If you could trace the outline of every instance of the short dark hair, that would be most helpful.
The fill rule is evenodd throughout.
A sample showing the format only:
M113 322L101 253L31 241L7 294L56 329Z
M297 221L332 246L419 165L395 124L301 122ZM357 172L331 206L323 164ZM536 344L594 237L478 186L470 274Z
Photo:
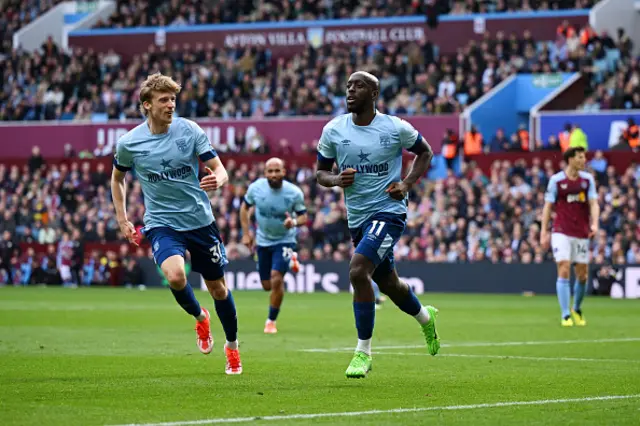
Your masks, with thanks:
M570 159L575 157L577 153L583 153L587 151L582 147L571 147L565 151L563 155L564 161L568 163Z

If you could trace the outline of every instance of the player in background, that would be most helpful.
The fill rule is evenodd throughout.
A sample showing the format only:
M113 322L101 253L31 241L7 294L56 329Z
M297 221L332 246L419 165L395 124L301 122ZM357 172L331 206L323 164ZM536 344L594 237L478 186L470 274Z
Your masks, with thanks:
M347 108L349 112L333 119L324 127L318 146L317 179L321 186L344 188L350 232L356 249L350 263L349 277L354 290L353 305L358 341L354 356L346 371L347 378L362 378L371 370L371 341L375 319L375 298L372 286L372 278L383 292L404 312L414 317L420 323L430 355L437 355L440 345L436 329L436 309L431 306L423 306L408 285L400 281L394 264L393 249L406 228L407 194L420 177L425 175L433 155L431 148L421 135L407 122L399 118L380 113L374 108L380 91L378 78L366 72L358 71L351 75L347 83ZM417 155L406 178L401 180L403 148ZM339 169L337 174L332 169L335 161Z
M559 275L556 284L557 295L562 315L561 326L586 325L586 321L581 308L587 285L589 256L589 239L598 232L600 210L597 199L597 193L594 179L592 175L584 171L586 160L585 150L580 147L569 148L562 156L567 164L565 170L553 175L548 184L542 216L541 243L543 247L548 247L550 240ZM574 285L574 308L570 309L571 290L570 285L571 263L575 264L576 281ZM552 233L549 238L548 226L553 206L556 214L553 224Z
M264 333L271 334L277 333L276 320L279 313L284 295L284 276L290 268L293 273L298 272L299 266L296 251L296 227L303 225L307 220L304 196L301 189L285 179L285 164L280 158L271 158L265 164L265 177L257 180L249 186L240 211L240 219L243 232L242 242L249 247L253 246L254 236L250 228L250 218L254 209L257 223L257 241L258 269L263 289L271 292L268 317L265 324Z
M203 130L194 122L181 118L173 119L177 95L182 88L172 78L157 73L147 77L140 90L140 108L147 120L123 136L117 144L111 183L112 196L120 229L128 240L137 245L140 237L127 217L125 175L134 167L143 191L145 208L143 233L151 243L155 261L160 267L178 304L196 319L197 346L203 354L212 352L213 340L210 329L210 314L197 300L186 278L184 258L186 249L190 251L193 270L202 274L226 336L225 353L227 361L225 370L226 374L241 374L242 370L237 338L237 316L233 298L224 281L224 268L227 263L225 249L216 225L207 191L215 191L228 181L227 172ZM199 159L206 165L207 176L198 181Z
M59 272L63 282L63 287L77 287L72 275L71 268L73 261L73 245L67 232L63 232L61 241L58 243L56 261Z

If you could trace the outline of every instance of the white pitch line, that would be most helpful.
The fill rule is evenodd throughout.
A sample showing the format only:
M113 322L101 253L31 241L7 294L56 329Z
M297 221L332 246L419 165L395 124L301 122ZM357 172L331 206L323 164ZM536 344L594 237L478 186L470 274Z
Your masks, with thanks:
M528 356L506 355L493 355L471 354L454 354L444 353L437 356L452 357L482 358L497 359L513 359L539 361L566 361L573 362L571 361L580 362L618 362L626 364L633 363L640 363L640 360L632 359L608 359L604 358L600 359L596 358L585 358L563 357L536 357ZM374 350L373 355L391 355L414 356L431 356L427 353L387 352L375 352Z
M301 414L270 416L237 417L233 418L218 418L188 421L181 421L161 423L151 423L120 425L118 426L180 426L203 425L227 423L242 423L256 421L276 421L306 419L324 418L333 417L348 417L369 415L411 413L431 411L446 411L469 410L518 406L541 405L569 403L575 403L640 398L640 394L635 394L631 395L618 395L590 397L567 399L552 399L529 401L520 401L474 404L466 405L456 405L429 407L411 408L403 408L383 410L376 410L349 412Z
M605 339L583 340L569 340L547 341L522 341L500 342L475 342L445 343L440 346L443 347L454 348L459 347L490 347L513 346L526 346L543 345L566 344L602 343L627 342L631 342L640 341L640 337L633 337L631 338L617 338ZM340 348L321 348L301 349L302 352L340 352L348 350L352 351L354 347L344 347ZM411 349L424 348L424 345L408 345L384 346L375 346L376 349Z

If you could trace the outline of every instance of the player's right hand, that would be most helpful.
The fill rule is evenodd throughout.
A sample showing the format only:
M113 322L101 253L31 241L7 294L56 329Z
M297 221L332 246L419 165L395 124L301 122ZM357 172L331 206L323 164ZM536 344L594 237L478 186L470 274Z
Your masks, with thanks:
M201 179L200 184L200 188L206 191L216 191L219 187L215 173L208 167L205 167L206 175Z
M542 231L540 237L540 243L543 249L548 249L550 241L550 236L548 231Z
M241 243L251 249L253 249L253 236L250 234L252 233L246 233L242 235Z
M123 234L128 241L138 247L140 242L141 236L137 232L133 224L129 221L119 222L120 229Z
M356 170L352 168L348 168L344 170L338 175L338 181L337 186L344 188L351 186L354 182L355 178Z

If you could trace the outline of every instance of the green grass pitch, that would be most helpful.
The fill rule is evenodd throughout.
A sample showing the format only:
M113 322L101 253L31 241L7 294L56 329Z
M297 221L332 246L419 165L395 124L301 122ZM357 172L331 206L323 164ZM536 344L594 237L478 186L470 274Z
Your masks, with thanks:
M421 302L433 304L440 309L438 324L443 346L439 355L431 358L426 352L418 325L388 301L375 315L373 370L364 380L347 380L344 376L356 339L350 294L287 294L278 322L279 335L263 335L263 327L269 304L266 292L235 292L239 321L239 336L244 372L240 377L224 375L223 334L208 293L196 292L201 303L211 309L215 348L208 357L197 352L193 320L178 307L168 290L25 288L0 288L0 425L109 425L170 423L174 425L235 423L299 425L303 424L428 425L640 425L640 301L587 297L584 306L588 327L560 328L556 298L488 295L428 294L420 296Z

